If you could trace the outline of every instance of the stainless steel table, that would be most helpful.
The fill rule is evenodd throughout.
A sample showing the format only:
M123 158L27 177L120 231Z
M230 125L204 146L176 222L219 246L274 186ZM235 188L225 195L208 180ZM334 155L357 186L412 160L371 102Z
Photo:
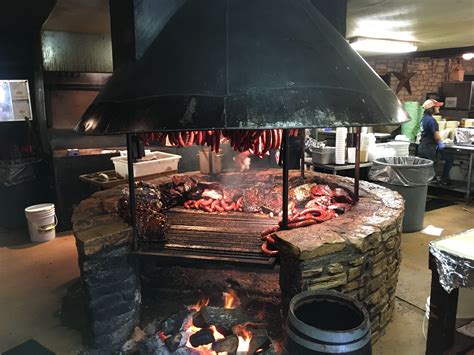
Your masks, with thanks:
M466 203L469 204L470 200L471 187L472 179L472 173L474 158L474 146L470 145L460 145L453 144L449 145L445 145L445 149L454 151L458 153L468 154L469 156L469 161L467 181L466 192Z
M318 168L327 171L331 172L333 175L337 175L338 170L339 171L346 170L354 170L355 168L355 164L346 164L342 165L330 164L326 164L314 163L311 158L307 158L306 160L305 158L305 165L308 166ZM370 167L374 164L371 162L366 162L362 163L362 161L360 164L360 168L365 168Z

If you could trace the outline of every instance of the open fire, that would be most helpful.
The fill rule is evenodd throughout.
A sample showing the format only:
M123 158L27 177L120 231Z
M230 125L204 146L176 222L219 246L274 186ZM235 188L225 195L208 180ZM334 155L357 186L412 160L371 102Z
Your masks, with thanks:
M195 304L187 307L187 314L185 314L180 327L168 327L168 321L164 321L164 326L158 332L157 338L161 344L162 352L172 354L199 354L203 355L220 354L246 354L263 353L269 349L271 342L264 328L265 323L246 314L241 308L242 303L234 290L230 289L222 293L222 307L210 304L209 298L202 298ZM255 332L257 336L253 337Z
M240 300L236 294L234 290L231 289L227 292L223 292L224 304L224 308L227 309L232 309L237 308L241 304Z

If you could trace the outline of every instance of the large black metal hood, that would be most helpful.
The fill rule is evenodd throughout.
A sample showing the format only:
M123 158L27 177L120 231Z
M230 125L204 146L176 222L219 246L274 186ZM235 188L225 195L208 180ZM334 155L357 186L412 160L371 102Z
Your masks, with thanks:
M114 74L103 90L82 117L76 128L80 132L91 134L109 134L174 130L223 128L228 129L329 127L397 124L409 119L396 96L308 0L167 0L164 9L166 13L159 33L139 60Z

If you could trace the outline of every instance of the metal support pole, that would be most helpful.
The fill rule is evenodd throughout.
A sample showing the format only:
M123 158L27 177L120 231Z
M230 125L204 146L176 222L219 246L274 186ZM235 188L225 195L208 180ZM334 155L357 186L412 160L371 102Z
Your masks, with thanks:
M289 154L288 144L289 130L284 128L283 133L282 147L283 163L283 195L282 218L282 224L281 229L285 230L288 229L288 206L289 200L288 196L289 192L289 170L288 172Z
M209 171L210 181L215 181L215 177L213 163L213 151L211 147L209 147L208 160L209 167Z
M136 216L136 199L135 194L134 173L133 168L134 156L134 148L133 150L135 135L130 133L126 133L127 151L128 174L129 196L129 204L131 220L133 240L133 251L137 251L138 247L138 234Z
M354 200L356 203L359 199L359 192L360 170L360 144L361 128L357 126L355 135L356 151L355 163L354 180Z
M474 154L472 151L470 154L469 160L468 173L467 180L466 199L466 204L468 205L470 202L470 194L471 186L472 174L474 159Z
M300 168L301 178L304 179L305 177L305 129L301 129L301 142L300 146L301 152L300 150L301 158L301 163Z

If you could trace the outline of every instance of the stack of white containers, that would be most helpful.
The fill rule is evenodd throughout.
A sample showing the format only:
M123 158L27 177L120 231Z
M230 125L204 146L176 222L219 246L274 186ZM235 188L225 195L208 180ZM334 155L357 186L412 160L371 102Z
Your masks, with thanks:
M395 156L398 157L404 157L409 156L409 147L410 143L408 142L397 141L387 142L387 147L395 150Z
M336 128L336 144L335 159L335 163L339 165L345 164L346 158L346 144L347 132L348 132L346 127L340 127Z
M464 127L474 127L474 119L465 118L463 119L464 121Z
M369 154L370 150L374 148L375 146L376 139L374 134L372 133L363 132L361 135L360 161L363 162L367 162L369 159Z

